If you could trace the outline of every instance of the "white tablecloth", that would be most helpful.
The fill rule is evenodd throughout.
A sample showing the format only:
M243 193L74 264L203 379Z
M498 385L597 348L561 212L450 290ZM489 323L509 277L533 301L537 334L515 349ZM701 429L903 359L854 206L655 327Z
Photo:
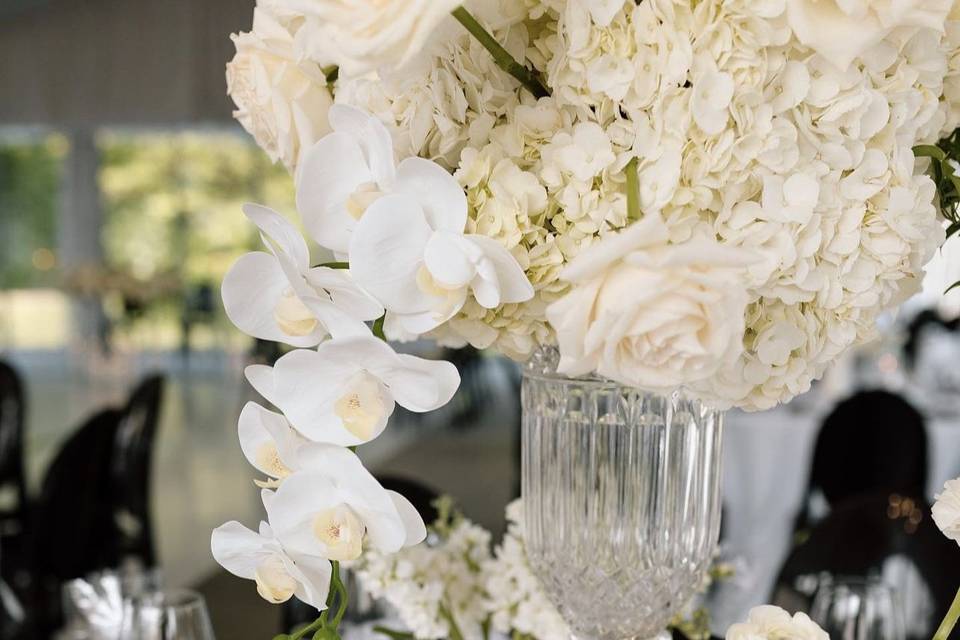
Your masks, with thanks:
M715 624L720 628L745 617L749 608L767 601L780 567L788 554L793 524L806 492L812 454L820 423L832 406L811 406L802 413L788 405L771 411L750 414L736 411L728 412L725 424L723 461L724 499L724 556L742 560L735 590L727 590L721 611L715 611ZM960 416L953 418L928 418L929 470L927 494L931 501L946 480L960 476Z

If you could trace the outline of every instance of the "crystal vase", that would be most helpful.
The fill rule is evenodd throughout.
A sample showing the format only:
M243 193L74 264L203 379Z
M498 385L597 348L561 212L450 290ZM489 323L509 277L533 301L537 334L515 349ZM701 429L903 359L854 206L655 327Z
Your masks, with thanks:
M679 391L666 395L650 394L594 377L571 379L556 373L557 351L543 349L533 357L524 370L522 468L525 539L529 562L577 639L625 640L657 637L698 590L712 562L720 526L720 474L722 414L708 409Z

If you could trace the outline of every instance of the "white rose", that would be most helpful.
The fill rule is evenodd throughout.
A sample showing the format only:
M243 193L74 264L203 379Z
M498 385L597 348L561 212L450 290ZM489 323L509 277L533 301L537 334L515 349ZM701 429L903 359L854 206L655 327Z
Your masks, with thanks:
M945 483L943 492L937 495L932 510L933 519L942 532L949 538L960 543L960 479L954 479Z
M226 71L228 92L238 108L233 114L274 162L281 161L291 171L295 170L301 150L308 148L331 130L326 115L333 101L322 70L317 63L298 60L293 48L293 36L276 15L263 7L254 9L253 31L232 36L237 52Z
M559 371L572 376L594 373L642 389L661 391L705 380L742 353L745 308L748 300L739 271L754 259L748 250L723 246L700 234L681 244L668 244L668 228L658 214L649 214L619 234L608 236L577 256L564 271L562 277L574 285L570 293L547 308L547 319L556 331L561 355Z
M784 610L774 606L765 605L754 608L750 611L746 622L732 625L727 632L725 640L780 640L786 638L793 640L829 640L829 636L804 613L798 613L792 617Z
M900 27L931 28L943 33L946 18L952 7L952 0L787 0L787 15L789 25L798 39L843 70L868 49L882 40L893 30Z
M451 11L463 4L463 0L354 0L347 2L340 0L274 0L279 4L301 13L307 19L306 35L310 42L301 42L301 47L313 57L331 55L349 76L384 67L402 67L421 51L434 31Z

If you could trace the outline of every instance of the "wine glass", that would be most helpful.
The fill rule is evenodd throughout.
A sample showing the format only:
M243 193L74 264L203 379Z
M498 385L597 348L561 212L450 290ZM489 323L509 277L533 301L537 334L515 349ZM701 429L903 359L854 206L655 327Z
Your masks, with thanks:
M812 605L811 618L823 628L832 640L905 640L905 629L902 608L898 595L892 587L874 578L834 578L821 582Z
M204 599L199 593L183 589L174 589L144 594L130 598L124 603L124 614L120 640L215 640L212 626Z

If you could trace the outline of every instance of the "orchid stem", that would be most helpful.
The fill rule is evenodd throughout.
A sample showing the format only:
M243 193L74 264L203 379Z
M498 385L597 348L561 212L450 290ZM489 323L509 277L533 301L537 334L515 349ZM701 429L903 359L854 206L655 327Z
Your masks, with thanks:
M412 633L395 631L386 627L377 625L373 629L374 632L382 634L394 640L412 640L416 637Z
M453 11L453 15L469 33L475 37L481 45L489 51L500 68L515 78L537 98L547 97L551 94L541 81L538 74L517 61L511 55L475 18L466 8L461 6Z
M294 633L290 634L289 640L299 640L309 633L323 627L326 621L326 615L322 615L317 620Z
M960 617L960 591L959 589L944 619L935 634L932 640L947 640Z
M331 624L333 630L337 630L347 610L349 602L349 596L343 583L340 576L340 563L333 560L332 565L333 570L331 579L332 585L335 588L339 595L338 609Z
M633 157L625 167L625 172L627 184L627 195L628 219L634 221L639 220L642 215L639 198L638 158Z

